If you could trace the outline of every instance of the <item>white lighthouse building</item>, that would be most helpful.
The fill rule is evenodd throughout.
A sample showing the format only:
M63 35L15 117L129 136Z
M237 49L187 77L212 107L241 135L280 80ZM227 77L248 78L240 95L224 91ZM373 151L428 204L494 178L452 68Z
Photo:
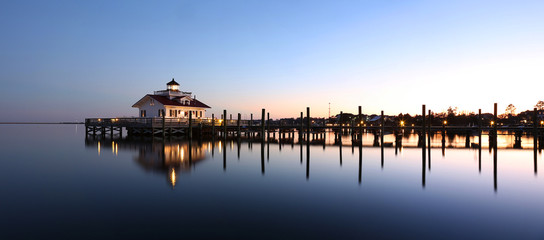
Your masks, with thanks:
M192 96L192 92L186 92L180 91L180 85L173 79L167 83L167 89L165 90L154 91L154 94L148 94L135 103L132 107L139 109L139 117L156 117L177 118L188 118L191 111L193 119L205 118L205 114L206 110L209 106L199 101L194 97Z

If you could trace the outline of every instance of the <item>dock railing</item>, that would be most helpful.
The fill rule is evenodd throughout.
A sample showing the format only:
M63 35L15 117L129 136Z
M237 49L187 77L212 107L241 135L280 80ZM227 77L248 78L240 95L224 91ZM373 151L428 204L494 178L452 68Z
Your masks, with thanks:
M166 118L156 117L152 118L138 117L131 118L85 118L85 126L110 127L151 127L162 128L164 120L164 127L185 127L189 126L189 118ZM192 119L192 126L198 126L200 123L204 126L211 126L214 121L216 126L222 126L224 120L220 119L216 119L213 121L212 118L204 118L200 119ZM237 120L225 120L228 127L229 126L237 126ZM246 126L249 124L249 120L241 120L240 122L242 126ZM253 126L258 126L259 124L254 123Z

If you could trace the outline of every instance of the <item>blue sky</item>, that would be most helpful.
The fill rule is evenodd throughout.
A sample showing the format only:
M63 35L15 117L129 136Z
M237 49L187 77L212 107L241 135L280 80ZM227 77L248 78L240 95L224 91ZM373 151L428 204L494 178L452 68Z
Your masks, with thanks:
M0 78L2 85L0 92L0 121L63 121L82 120L86 117L134 116L138 111L130 107L145 94L165 88L165 84L173 77L181 84L182 90L191 91L202 101L213 107L207 114L220 113L224 109L247 116L251 113L258 114L263 107L270 111L273 118L297 116L308 106L312 108L312 115L327 116L330 102L332 113L357 111L357 106L362 105L364 113L377 113L383 109L386 114L419 113L423 103L436 112L445 111L450 105L469 111L492 111L493 103L498 102L500 112L511 102L520 110L531 109L538 100L544 100L544 26L544 1L241 1L223 1L5 1L0 9Z

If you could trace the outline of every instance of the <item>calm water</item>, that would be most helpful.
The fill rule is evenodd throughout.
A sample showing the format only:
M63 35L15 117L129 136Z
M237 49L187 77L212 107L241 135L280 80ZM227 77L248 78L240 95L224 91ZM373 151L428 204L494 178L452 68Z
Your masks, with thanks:
M1 162L0 239L35 239L170 238L297 239L304 238L357 239L365 238L376 239L544 239L544 182L541 176L542 154L537 152L536 166L532 149L518 150L500 148L497 153L496 174L494 170L493 151L482 149L481 160L477 149L450 148L433 148L423 162L421 149L411 147L408 140L404 149L384 148L383 157L380 147L325 146L278 145L229 141L225 142L199 142L148 140L86 140L82 125L0 125L0 146ZM434 138L433 145L440 144L440 139ZM523 145L533 141L523 138Z

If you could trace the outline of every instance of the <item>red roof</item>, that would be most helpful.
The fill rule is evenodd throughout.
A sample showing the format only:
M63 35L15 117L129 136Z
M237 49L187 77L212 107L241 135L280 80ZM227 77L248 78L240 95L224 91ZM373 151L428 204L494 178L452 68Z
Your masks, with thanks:
M167 97L158 95L148 95L150 94L146 95L154 99L164 105L183 106L195 107L206 108L210 108L209 106L195 99L192 99L188 105L187 104L183 104L177 101L171 100Z

